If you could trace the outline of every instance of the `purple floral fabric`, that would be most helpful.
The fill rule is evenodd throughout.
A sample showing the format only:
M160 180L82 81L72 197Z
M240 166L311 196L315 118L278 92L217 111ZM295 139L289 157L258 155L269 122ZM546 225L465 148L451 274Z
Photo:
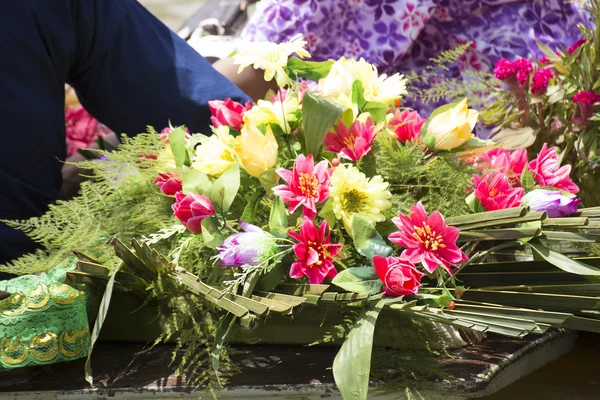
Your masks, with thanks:
M467 70L492 71L495 63L499 58L540 57L535 41L540 40L554 49L566 48L582 37L576 25L581 22L588 23L588 17L580 5L563 0L262 0L242 34L244 40L284 42L298 33L302 33L308 43L307 48L315 60L322 60L341 57L362 58L378 66L381 73L419 71L429 64L429 58L438 56L440 52L471 41L472 45L461 57L455 68L447 73L455 77Z

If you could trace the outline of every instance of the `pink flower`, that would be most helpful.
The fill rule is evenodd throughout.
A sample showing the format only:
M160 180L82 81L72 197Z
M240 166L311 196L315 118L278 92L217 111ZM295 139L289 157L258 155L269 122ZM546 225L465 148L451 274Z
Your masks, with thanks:
M165 194L171 196L182 190L182 183L178 176L174 174L166 173L160 173L154 182L161 190Z
M190 194L186 195L181 192L176 192L176 202L172 206L175 215L190 232L197 233L201 233L202 230L201 225L202 220L213 215L215 212L212 202L205 196L197 194Z
M375 271L379 278L384 284L384 293L389 296L408 296L416 294L420 286L420 281L424 274L417 270L413 264L409 262L396 257L390 257L386 258L376 255L374 255L373 260Z
M484 153L478 158L478 162L488 167L504 174L508 176L513 187L514 186L520 186L520 177L528 161L526 149L520 149L510 152L504 148L500 147L489 150Z
M578 186L571 180L569 176L571 169L571 165L565 165L561 167L556 153L557 147L547 148L547 143L544 143L536 158L529 163L529 169L533 174L535 179L540 186L552 187L575 194L579 191Z
M284 202L289 205L290 214L303 204L303 215L310 218L314 218L317 212L316 207L316 203L325 201L329 196L329 179L332 173L332 169L328 167L326 160L321 161L315 166L312 154L307 157L301 154L295 159L293 170L281 169L276 170L277 174L283 178L287 185L280 185L273 188L274 194L281 197Z
M326 147L325 150L332 152L339 153L340 157L348 159L352 161L356 161L371 151L371 143L375 136L375 126L370 117L364 123L356 119L352 124L349 131L343 121L340 120L336 128L336 133L329 132L325 138L324 143Z
M416 141L420 140L420 132L421 128L425 122L416 111L407 110L401 112L397 109L393 117L388 123L388 127L396 136L401 143L405 143L409 141Z
M288 234L293 238L299 242L292 247L298 260L293 263L290 270L290 277L295 278L307 277L310 284L321 284L325 278L330 279L336 276L337 272L332 262L334 257L341 251L342 243L330 243L330 229L328 224L324 219L318 229L313 219L304 218L298 233L289 230Z
M593 116L594 112L594 105L600 101L600 95L590 91L580 91L574 95L572 99L579 107L579 116L572 119L577 123L585 128L589 125L589 119Z
M531 89L531 93L536 96L539 96L545 93L548 86L549 81L554 76L551 70L547 68L542 69L538 69L534 74L532 80Z
M494 76L498 79L503 81L515 75L518 69L515 63L509 60L505 59L500 59L496 64L494 68Z
M400 214L392 220L400 231L390 234L388 239L394 243L405 248L400 257L401 259L415 264L420 262L428 272L433 273L440 264L451 273L451 266L466 261L468 257L455 245L459 235L459 231L456 227L447 226L442 215L437 211L428 216L420 201L416 206L412 206L408 215Z
M66 140L67 146L67 155L73 155L80 149L89 147L98 137L106 135L110 131L95 119L81 106L70 106L65 115Z
M567 51L568 54L570 55L574 52L580 47L588 41L585 39L581 39L571 45Z
M533 66L530 60L522 58L515 61L514 63L517 69L516 78L519 83L520 87L524 87L528 83L530 74L533 70Z
M490 211L504 209L512 208L522 205L521 201L524 194L524 189L520 187L514 188L510 188L509 179L504 173L497 173L495 174L487 174L482 177L473 174L474 190L475 196L481 203L486 211Z
M207 102L212 113L211 120L214 127L228 126L238 131L241 130L243 123L243 114L253 106L250 101L243 105L234 101L230 98L223 100L214 100Z

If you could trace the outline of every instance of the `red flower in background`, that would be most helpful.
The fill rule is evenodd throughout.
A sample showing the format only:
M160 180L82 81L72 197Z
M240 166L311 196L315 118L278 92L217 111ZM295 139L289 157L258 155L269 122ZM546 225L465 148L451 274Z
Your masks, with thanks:
M244 105L234 101L230 98L223 100L214 100L207 102L212 113L211 120L214 127L228 126L238 131L241 130L243 123L243 114L252 107L250 100Z
M154 182L161 190L165 194L171 196L182 190L182 183L178 176L174 174L164 173L160 173Z
M420 132L421 128L426 121L419 116L418 112L407 109L401 112L397 110L388 124L388 129L393 132L401 143L405 143L409 141L416 141L420 140Z
M571 169L571 165L565 165L561 167L558 157L556 154L557 147L547 148L547 143L544 143L536 158L529 163L529 169L533 174L535 179L540 186L545 186L552 187L569 192L574 194L578 193L579 189L577 185L571 180L569 176Z
M186 195L179 191L176 195L176 203L172 205L172 207L174 214L182 223L187 229L194 233L201 233L202 229L201 226L202 220L213 215L215 212L212 202L205 196L197 194L190 194Z
M67 155L70 156L76 153L80 149L87 148L100 137L107 134L111 131L103 125L99 124L99 122L81 106L70 106L65 115L66 138L67 150Z
M386 258L377 255L372 258L375 270L379 278L384 284L384 293L389 296L404 296L413 295L417 293L420 286L420 281L424 274L417 270L413 264L409 262L396 257L390 257Z
M473 174L474 189L475 196L481 203L486 211L490 211L504 209L512 208L522 205L521 201L524 194L524 189L520 187L514 188L510 188L509 179L504 173L497 173L493 174L487 174L482 177Z
M539 69L534 73L532 78L531 91L533 95L539 96L545 93L549 82L553 78L553 74L551 70L547 68Z
M416 264L420 262L428 272L433 273L440 264L451 273L451 266L465 261L469 258L455 245L459 235L459 230L451 226L447 226L442 215L437 211L428 216L420 201L416 206L412 206L408 215L400 214L392 220L400 231L390 234L388 239L394 243L405 248L401 254L400 259Z
M343 244L330 242L330 229L328 223L324 220L318 228L314 221L308 218L304 218L298 233L289 230L288 234L293 238L299 242L292 247L298 260L293 263L290 270L290 277L295 278L307 277L310 284L321 284L325 278L331 279L337 275L333 262L333 258L340 252Z

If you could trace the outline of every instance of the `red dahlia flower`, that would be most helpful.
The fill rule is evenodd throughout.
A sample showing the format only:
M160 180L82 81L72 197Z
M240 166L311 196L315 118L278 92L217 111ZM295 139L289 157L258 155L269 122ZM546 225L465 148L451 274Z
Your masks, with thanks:
M352 124L349 130L342 120L335 129L336 133L331 132L326 135L324 142L327 151L339 153L340 157L348 159L352 161L356 161L371 151L371 143L375 136L375 126L370 117L364 123L359 120L355 120Z
M389 240L396 244L405 248L400 258L415 264L420 262L427 271L433 273L440 264L451 273L451 266L466 261L468 257L455 245L459 235L459 230L451 226L447 226L442 215L437 211L428 216L421 202L411 208L409 215L400 214L391 220L400 230L389 235Z
M512 208L522 205L521 201L524 194L524 189L520 187L514 188L510 188L509 179L504 173L497 173L495 174L487 174L482 177L473 174L473 179L475 190L475 196L481 203L486 211L490 211L504 209Z
M295 159L293 170L279 169L275 172L286 181L287 185L280 185L273 188L274 194L281 197L284 202L289 205L289 210L291 214L302 205L304 206L303 211L303 215L310 218L314 218L317 212L316 203L324 201L329 197L329 179L332 173L332 169L327 167L327 161L323 160L315 166L312 154L307 157L301 154Z
M402 144L410 141L418 141L420 138L420 132L421 128L426 121L419 116L418 112L409 110L408 109L401 112L397 110L388 124L388 129L395 134L395 135Z
M577 185L571 180L569 176L571 169L571 165L565 165L561 167L556 153L557 147L547 148L547 143L544 143L536 158L529 163L529 169L533 174L535 179L540 186L545 186L552 187L569 192L574 194L578 193L579 189Z
M290 277L295 278L307 277L310 284L321 284L325 278L330 279L336 276L337 272L333 264L333 258L341 251L342 243L330 243L330 229L328 223L324 220L318 229L313 219L304 218L298 233L289 230L288 234L293 238L299 242L293 248L295 254L298 260L293 263L290 270Z

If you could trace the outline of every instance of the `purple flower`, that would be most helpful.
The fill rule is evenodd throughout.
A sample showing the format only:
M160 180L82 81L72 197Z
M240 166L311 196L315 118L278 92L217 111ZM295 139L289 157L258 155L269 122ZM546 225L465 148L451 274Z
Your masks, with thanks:
M274 249L275 245L274 237L264 231L256 226L239 220L240 225L244 231L233 235L226 238L222 246L218 248L218 257L222 266L240 267L246 265L258 265L262 260L262 256Z
M581 199L571 196L564 195L557 191L538 189L530 192L525 195L522 200L523 205L529 206L534 211L546 211L550 218L561 217L570 215L577 211L578 204L580 203Z

